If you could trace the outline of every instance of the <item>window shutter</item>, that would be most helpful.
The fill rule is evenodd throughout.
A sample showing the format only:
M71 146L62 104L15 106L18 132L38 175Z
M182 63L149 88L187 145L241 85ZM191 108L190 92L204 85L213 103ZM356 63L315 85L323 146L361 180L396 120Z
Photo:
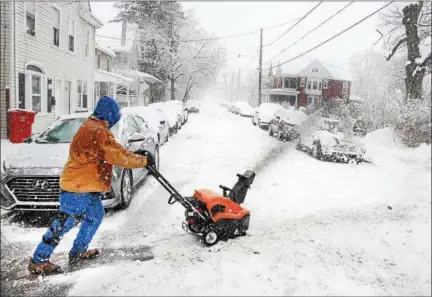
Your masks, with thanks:
M50 113L52 112L52 106L55 105L55 99L53 95L54 84L52 80L53 79L48 79L47 82L47 112Z
M18 108L23 109L25 109L25 83L26 77L24 73L19 73L18 76L18 95L19 101Z

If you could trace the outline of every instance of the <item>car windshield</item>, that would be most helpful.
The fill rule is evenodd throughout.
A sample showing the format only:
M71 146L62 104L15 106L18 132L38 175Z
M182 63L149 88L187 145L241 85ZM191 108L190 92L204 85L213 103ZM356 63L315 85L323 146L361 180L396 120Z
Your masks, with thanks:
M86 118L73 118L67 119L57 121L35 140L36 143L70 143L72 140L75 134L78 130L82 123L88 119Z

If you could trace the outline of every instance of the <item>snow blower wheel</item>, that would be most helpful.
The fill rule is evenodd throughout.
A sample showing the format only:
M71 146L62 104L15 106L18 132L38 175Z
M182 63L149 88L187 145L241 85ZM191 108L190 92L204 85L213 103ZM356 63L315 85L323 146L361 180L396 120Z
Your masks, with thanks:
M248 170L243 174L237 174L238 180L232 189L225 186L219 185L223 192L219 194L206 189L195 190L194 196L185 197L180 194L159 172L154 166L149 166L148 170L169 193L170 197L167 203L172 204L178 202L186 209L185 214L185 220L182 224L182 228L188 232L200 236L203 242L207 246L215 245L220 240L226 240L246 235L249 226L250 216L250 211L240 206L244 201L248 190L253 182L255 177L255 173Z
M211 231L204 232L202 236L203 241L206 246L212 246L216 244L219 240L219 237L216 231L210 230Z

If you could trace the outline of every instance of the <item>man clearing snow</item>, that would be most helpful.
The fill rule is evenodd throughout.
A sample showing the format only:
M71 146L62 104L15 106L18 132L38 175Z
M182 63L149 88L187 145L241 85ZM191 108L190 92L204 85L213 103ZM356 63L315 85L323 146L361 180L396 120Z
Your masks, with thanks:
M83 222L71 249L69 253L69 260L71 264L75 264L82 260L94 259L100 252L96 249L87 249L92 239L101 223L104 216L104 210L101 199L104 193L110 191L113 165L119 166L131 169L145 167L154 163L153 157L146 151L141 152L146 156L131 153L124 149L115 139L109 129L115 125L121 118L120 107L114 99L104 96L98 102L92 116L82 124L73 139L70 148L68 160L65 165L60 180L61 191L60 196L60 207L57 215L42 238L42 242L38 245L28 264L28 270L35 274L47 274L61 272L60 266L50 263L49 258L65 233L69 231L78 219L83 218Z

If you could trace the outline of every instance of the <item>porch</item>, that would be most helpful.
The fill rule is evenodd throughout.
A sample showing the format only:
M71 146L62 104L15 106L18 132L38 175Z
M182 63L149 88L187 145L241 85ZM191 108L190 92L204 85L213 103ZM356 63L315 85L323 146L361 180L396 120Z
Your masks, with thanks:
M95 97L94 95L95 106L97 101L101 96L109 96L114 98L118 101L120 106L130 106L131 101L130 94L130 84L134 81L133 78L128 77L112 72L104 71L106 70L97 69L94 74L95 86ZM117 95L119 89L124 90L124 94Z

